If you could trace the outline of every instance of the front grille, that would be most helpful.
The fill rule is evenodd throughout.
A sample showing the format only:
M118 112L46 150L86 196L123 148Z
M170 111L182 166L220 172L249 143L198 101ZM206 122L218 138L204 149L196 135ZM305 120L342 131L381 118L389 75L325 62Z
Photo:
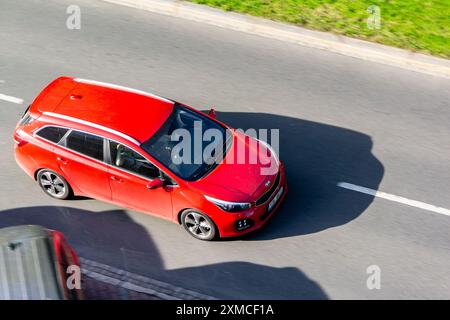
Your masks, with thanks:
M280 178L281 172L279 171L275 180L273 183L271 188L259 198L256 201L256 206L262 205L263 204L269 200L277 188L280 182Z

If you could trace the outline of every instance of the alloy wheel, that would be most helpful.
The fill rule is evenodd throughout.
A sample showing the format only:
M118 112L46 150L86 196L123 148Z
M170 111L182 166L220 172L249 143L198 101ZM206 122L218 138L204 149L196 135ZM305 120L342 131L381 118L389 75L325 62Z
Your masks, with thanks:
M67 184L60 176L55 173L51 171L46 170L39 173L38 178L39 183L42 189L51 196L60 199L64 199L68 197L68 191L69 186Z
M215 234L214 226L207 217L202 214L198 213L194 211L190 211L184 215L184 220L183 220L185 228L189 231L190 234L199 239L205 240L209 240L213 238Z

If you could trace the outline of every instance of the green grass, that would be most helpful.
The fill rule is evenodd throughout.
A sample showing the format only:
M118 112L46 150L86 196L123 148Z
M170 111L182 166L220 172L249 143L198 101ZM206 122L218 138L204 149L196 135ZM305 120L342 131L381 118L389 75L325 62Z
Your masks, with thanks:
M450 58L450 0L306 0L188 0L188 1L220 8L227 11L233 11L297 25L312 29L330 32L420 52L427 53L446 58ZM381 24L379 29L368 29L367 20L370 15L367 10L370 5L377 5L380 9Z

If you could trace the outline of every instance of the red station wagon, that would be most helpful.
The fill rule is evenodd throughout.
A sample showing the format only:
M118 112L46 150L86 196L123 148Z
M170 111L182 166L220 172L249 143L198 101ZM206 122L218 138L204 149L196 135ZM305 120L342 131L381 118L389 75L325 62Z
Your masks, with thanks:
M52 82L38 95L19 122L14 133L16 161L25 172L34 179L47 194L57 199L66 199L74 195L90 197L151 214L182 224L191 235L202 240L210 240L219 237L238 236L260 228L276 210L287 192L287 185L283 165L270 145L249 136L238 130L233 130L216 119L214 112L206 114L183 104L145 92L116 85L89 80L67 77L60 77ZM179 130L195 135L199 128L202 135L212 130L221 134L223 138L214 161L180 161L174 151L180 141L173 141L174 134ZM239 144L248 155L258 156L262 153L268 155L276 167L270 174L262 174L264 163L236 163L234 159ZM194 141L193 158L207 148L203 139L199 144Z

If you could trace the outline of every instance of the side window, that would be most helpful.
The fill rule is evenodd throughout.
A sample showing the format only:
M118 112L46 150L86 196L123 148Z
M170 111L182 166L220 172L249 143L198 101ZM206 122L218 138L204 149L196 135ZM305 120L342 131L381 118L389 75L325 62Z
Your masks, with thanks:
M56 127L45 127L37 132L36 135L53 142L58 143L68 130L68 129Z
M72 131L66 139L66 147L68 148L95 159L103 161L103 138L82 132L76 131Z
M110 140L111 160L112 164L117 167L145 177L151 179L159 177L160 175L158 168L156 167L146 159L131 149L119 143Z

